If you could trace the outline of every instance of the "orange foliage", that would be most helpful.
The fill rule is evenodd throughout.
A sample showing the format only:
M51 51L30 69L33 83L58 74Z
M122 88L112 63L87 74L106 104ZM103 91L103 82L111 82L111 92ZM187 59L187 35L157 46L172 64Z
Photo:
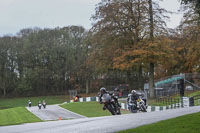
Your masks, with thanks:
M114 63L113 67L117 69L124 70L126 70L134 66L135 65L143 63L147 63L152 62L156 64L165 64L167 59L167 63L168 62L174 63L175 61L173 59L173 50L170 46L170 45L172 42L171 40L164 38L157 40L152 43L147 41L148 42L139 43L137 46L129 48L125 48L122 52L120 56L115 57L113 60ZM117 51L119 51L118 49Z

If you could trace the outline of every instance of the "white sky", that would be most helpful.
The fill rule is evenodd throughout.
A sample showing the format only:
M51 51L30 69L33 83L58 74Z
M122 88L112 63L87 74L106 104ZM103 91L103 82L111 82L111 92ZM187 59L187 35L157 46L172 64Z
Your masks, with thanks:
M62 27L72 25L80 25L87 29L91 28L91 23L90 19L91 15L95 13L95 5L102 0L0 0L0 36L7 35L7 34L14 35L22 29L25 28L34 28L32 27L49 28ZM177 0L163 0L161 7L163 7L168 10L176 12L179 9L180 5ZM168 27L172 28L176 27L179 23L182 15L171 15L171 22L168 22Z

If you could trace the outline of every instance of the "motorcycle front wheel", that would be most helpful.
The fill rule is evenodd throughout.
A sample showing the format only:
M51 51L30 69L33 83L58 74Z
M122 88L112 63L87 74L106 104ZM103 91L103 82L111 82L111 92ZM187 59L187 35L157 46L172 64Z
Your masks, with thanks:
M130 106L130 112L133 113L137 113L137 109L134 108L134 106Z
M142 112L147 112L146 108L144 104L141 104L141 108Z
M116 108L118 108L117 111L117 115L121 115L121 112L119 107Z
M111 106L113 105L107 104L106 107L111 113L112 115L116 115L116 114L113 107Z

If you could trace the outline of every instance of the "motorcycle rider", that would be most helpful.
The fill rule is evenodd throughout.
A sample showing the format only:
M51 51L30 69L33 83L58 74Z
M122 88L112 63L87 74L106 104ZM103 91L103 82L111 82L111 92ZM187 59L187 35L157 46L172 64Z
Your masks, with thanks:
M130 110L130 106L132 106L129 104L134 102L134 101L132 97L132 94L128 94L127 102L128 106L129 111Z
M132 90L131 92L132 93L128 95L127 101L128 107L130 107L129 103L132 102L136 105L137 108L137 100L140 96L144 96L143 95L136 92L136 90ZM146 106L146 101L145 104Z
M42 103L43 108L46 108L46 103L44 99Z
M112 97L110 98L113 98L115 102L118 106L118 107L122 107L121 106L119 103L117 98L111 93L105 90L107 89L103 87L101 88L100 89L99 100L100 104L104 103L102 101L102 96L107 93L108 94ZM104 111L106 108L104 104L103 109ZM116 109L115 103L114 106Z
M39 101L38 104L39 109L41 109L42 103L41 105L41 101Z
M30 100L28 100L28 105L30 108L32 104Z

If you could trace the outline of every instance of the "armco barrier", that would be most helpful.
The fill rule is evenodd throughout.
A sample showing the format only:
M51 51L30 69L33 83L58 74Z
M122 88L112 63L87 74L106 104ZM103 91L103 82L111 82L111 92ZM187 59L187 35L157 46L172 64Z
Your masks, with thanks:
M99 98L97 97L86 97L82 98L79 98L79 102L86 102L95 101L99 101ZM72 100L70 100L70 103L74 101Z
M181 105L181 103L177 103L175 104L174 104L166 106L148 106L147 108L147 112L158 111L166 110L171 109L179 108L183 106L179 106ZM128 105L125 103L121 103L121 108L124 109L128 110Z
M158 111L166 110L171 109L179 108L183 107L182 104L183 103L177 103L175 104L174 104L166 106L148 106L147 108L147 112ZM79 102L84 102L97 101L98 102L99 101L99 97L86 97L82 98L79 98ZM125 103L120 103L122 109L128 110L128 105ZM73 102L73 100L70 100L70 102Z

